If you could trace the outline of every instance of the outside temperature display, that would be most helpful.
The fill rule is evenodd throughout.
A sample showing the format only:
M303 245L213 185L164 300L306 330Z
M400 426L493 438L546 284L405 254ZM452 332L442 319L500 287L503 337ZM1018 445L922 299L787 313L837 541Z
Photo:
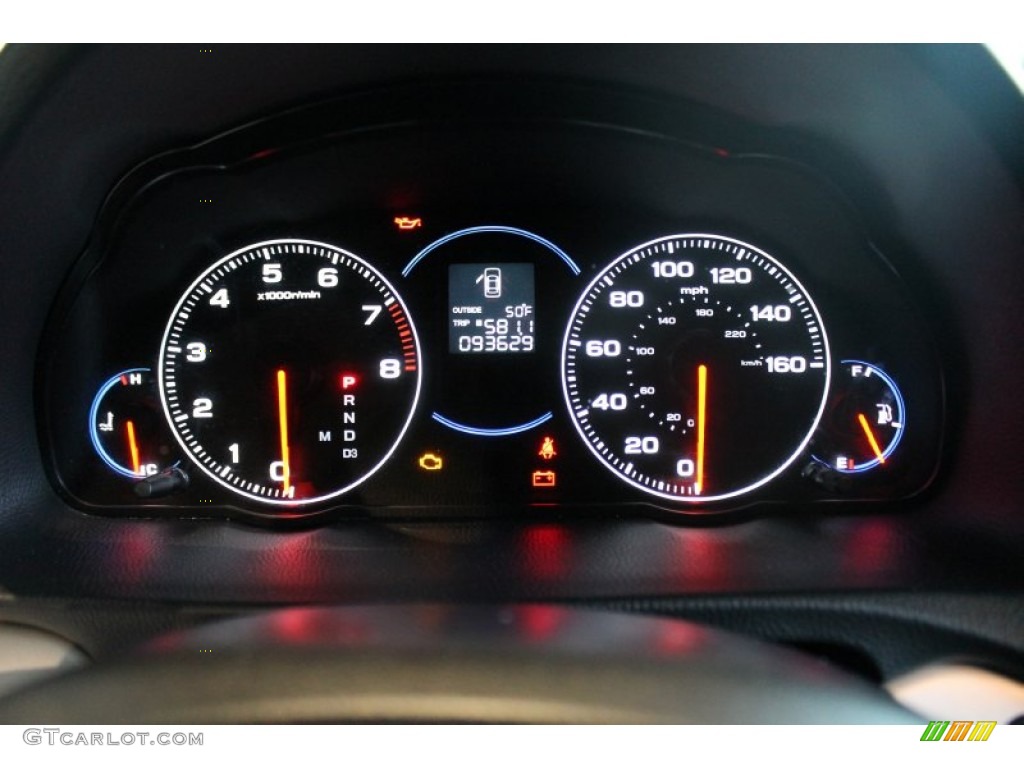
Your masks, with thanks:
M502 263L498 264L454 264L449 267L449 348L451 353L517 353L532 352L535 348L534 266L528 263Z

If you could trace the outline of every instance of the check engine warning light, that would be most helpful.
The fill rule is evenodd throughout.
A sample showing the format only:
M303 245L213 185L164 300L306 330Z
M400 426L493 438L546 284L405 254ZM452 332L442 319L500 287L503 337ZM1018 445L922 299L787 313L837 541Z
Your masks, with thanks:
M554 442L552 438L545 436L542 441L540 448L537 455L546 460L550 460L558 455L556 451Z
M536 488L551 488L556 487L556 472L549 470L539 470L532 473L532 486Z
M418 465L423 471L433 472L442 470L444 466L443 458L437 454L428 452L421 455L418 459Z

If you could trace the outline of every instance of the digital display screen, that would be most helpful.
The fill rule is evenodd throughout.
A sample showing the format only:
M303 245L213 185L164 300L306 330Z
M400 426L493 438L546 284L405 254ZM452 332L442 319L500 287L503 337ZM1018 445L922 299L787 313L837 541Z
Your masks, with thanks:
M449 267L449 352L467 354L484 353L500 354L533 352L535 344L534 265L527 263L480 263L476 264L454 264Z

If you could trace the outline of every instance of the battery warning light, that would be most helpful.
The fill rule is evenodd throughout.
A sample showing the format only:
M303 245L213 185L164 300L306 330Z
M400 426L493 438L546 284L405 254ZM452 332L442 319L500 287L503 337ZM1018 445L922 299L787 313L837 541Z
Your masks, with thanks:
M421 217L396 216L393 220L399 230L413 230L422 226L422 221Z
M556 486L556 472L549 470L539 470L532 473L532 486L539 488L550 488Z
M542 441L541 447L538 452L538 456L545 460L550 460L557 455L553 438L545 436Z

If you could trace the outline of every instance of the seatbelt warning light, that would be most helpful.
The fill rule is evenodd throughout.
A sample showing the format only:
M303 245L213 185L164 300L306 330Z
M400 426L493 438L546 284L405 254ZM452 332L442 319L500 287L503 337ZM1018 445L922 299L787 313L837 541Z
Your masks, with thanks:
M540 448L538 454L543 460L549 460L557 455L554 442L551 437L544 437Z

